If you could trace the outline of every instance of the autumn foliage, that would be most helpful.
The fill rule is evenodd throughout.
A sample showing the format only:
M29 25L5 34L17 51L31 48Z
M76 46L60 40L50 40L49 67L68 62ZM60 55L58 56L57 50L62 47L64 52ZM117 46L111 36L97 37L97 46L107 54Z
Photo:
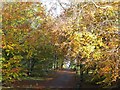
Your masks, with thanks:
M54 18L46 14L45 9L42 5L42 3L23 2L5 3L4 4L2 15L2 58L0 59L2 62L2 75L4 83L13 82L14 80L21 79L21 77L28 75L33 75L34 71L38 71L45 72L44 69L49 71L54 68L62 68L63 63L65 59L75 63L76 65L81 64L84 66L80 69L85 77L86 81L94 82L95 84L99 84L105 86L109 86L113 84L119 80L120 76L120 71L119 48L119 43L120 45L119 36L119 28L118 30L119 20L118 16L120 13L118 7L119 2L94 3L90 2L86 3L79 3L67 9L58 17Z

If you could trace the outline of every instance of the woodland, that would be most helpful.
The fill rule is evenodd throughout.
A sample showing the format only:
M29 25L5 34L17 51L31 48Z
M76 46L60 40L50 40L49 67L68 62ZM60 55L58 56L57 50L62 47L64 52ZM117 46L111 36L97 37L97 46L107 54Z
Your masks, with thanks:
M73 3L72 1L68 8L65 8L62 3L58 2L63 9L63 12L59 16L55 17L50 14L50 11L46 11L46 6L43 5L42 2L6 2L2 3L2 7L1 12L2 14L0 22L2 23L2 27L0 30L0 35L2 36L0 50L1 50L0 55L0 71L2 72L0 75L0 79L2 83L2 86L9 86L13 83L17 81L29 79L34 78L45 78L53 73L53 72L65 69L75 71L75 75L77 84L81 84L83 81L89 83L93 85L98 85L103 88L114 87L120 87L120 61L119 57L120 53L119 47L120 48L119 34L120 36L119 25L120 21L119 17L120 13L119 5L119 1L107 2L97 2L91 1L93 2L85 2Z

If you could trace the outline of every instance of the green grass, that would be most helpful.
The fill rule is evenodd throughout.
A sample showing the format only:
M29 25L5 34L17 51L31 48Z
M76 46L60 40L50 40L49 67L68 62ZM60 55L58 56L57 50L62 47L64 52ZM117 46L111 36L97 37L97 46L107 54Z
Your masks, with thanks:
M33 77L27 76L20 79L24 80L45 80L45 77Z

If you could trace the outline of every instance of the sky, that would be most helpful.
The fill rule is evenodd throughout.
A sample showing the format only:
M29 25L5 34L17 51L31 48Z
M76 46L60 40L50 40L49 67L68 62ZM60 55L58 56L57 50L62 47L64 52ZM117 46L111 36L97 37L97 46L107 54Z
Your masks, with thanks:
M42 3L44 3L42 4L46 6L46 11L52 10L51 11L51 15L52 13L54 17L55 15L55 17L60 15L62 11L63 13L64 10L63 9L58 2L58 0L41 0ZM67 6L62 3L70 4L69 0L59 0L62 4L64 8L67 8Z
M52 13L54 17L55 15L55 17L60 15L61 13L62 11L63 13L63 10L61 6L59 5L58 0L39 0L46 6L46 11L50 11L48 10L52 9ZM70 1L75 2L73 3L84 2L88 2L92 1L97 2L107 2L118 1L120 0L59 0L61 3L71 4L70 3ZM61 4L65 7L63 8L67 8L68 7L64 5L64 4Z

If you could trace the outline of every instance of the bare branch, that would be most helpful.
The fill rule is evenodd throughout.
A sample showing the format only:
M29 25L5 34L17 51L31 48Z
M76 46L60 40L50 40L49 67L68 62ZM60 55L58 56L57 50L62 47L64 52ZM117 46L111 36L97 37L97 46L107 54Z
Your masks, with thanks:
M107 6L102 7L98 5L92 0L92 2L97 8L101 8L104 9L112 7L112 6L107 5Z
M59 0L57 0L60 6L66 11L66 10L63 6Z

